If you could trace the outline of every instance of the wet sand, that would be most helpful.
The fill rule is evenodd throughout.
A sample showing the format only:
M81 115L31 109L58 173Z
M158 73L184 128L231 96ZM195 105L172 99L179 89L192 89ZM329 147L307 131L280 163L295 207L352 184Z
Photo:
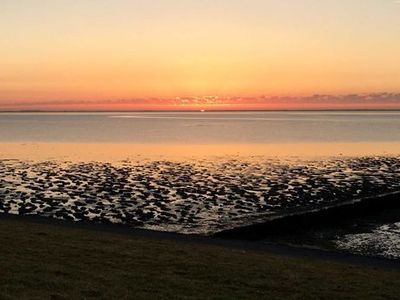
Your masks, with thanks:
M117 163L95 162L48 161L0 160L0 212L23 215L37 215L68 220L123 224L134 227L184 233L209 234L268 218L298 211L313 210L354 199L400 190L400 157L382 157L338 158L314 160L255 158L246 160L235 157L220 158L185 161L159 160L131 161L127 160Z
M289 158L298 157L304 159L327 157L346 156L350 157L359 156L382 156L386 155L393 156L400 154L400 143L318 143L252 144L146 144L91 143L40 143L36 142L6 143L2 142L0 146L0 159L41 160L97 161L117 162L128 159L135 160L142 159L155 160L159 159L178 160L186 160L194 158L210 158L228 156L237 156L246 158L258 156L269 157Z
M188 234L212 235L230 229L258 223L289 214L312 211L343 204L352 200L400 191L400 143L284 144L237 144L217 145L137 144L26 143L0 143L0 213L41 216L49 218L101 224L121 224L130 228L139 228ZM340 231L340 235L325 236L336 249L357 253L389 257L400 257L398 246L398 219L393 219L391 223L380 223L364 232Z

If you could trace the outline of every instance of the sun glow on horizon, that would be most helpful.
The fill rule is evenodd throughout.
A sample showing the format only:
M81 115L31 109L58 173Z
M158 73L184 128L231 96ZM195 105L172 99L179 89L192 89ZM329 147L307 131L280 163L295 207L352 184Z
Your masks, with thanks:
M0 7L0 110L27 110L31 109L56 110L94 110L98 109L147 110L201 109L212 110L236 109L363 108L399 108L400 76L400 38L400 7L392 1L360 0L351 1L275 0L204 0L200 1L158 0L109 0L99 1L43 0L39 2L34 0L2 0ZM380 95L385 93L393 95L384 99L372 100L360 95ZM331 95L327 99L309 96L316 94Z
M134 110L141 111L150 110L159 111L178 110L205 111L228 110L297 110L307 109L309 110L328 109L400 109L400 93L373 93L371 94L320 95L312 95L299 97L291 96L228 97L212 96L197 97L149 98L91 101L68 100L64 101L43 101L3 102L0 106L3 111L37 110L50 111L113 111L125 111Z

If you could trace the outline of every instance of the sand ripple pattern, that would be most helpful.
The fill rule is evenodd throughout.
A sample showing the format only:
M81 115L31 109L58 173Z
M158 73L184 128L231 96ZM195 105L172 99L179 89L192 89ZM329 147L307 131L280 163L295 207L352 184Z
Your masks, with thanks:
M363 157L308 161L255 158L246 160L234 158L181 161L155 161L133 162L127 161L116 164L97 162L78 163L54 161L38 162L11 160L0 160L0 213L27 215L37 215L68 220L123 224L136 227L185 233L208 234L247 223L261 216L272 216L294 211L314 209L352 199L400 190L400 157Z

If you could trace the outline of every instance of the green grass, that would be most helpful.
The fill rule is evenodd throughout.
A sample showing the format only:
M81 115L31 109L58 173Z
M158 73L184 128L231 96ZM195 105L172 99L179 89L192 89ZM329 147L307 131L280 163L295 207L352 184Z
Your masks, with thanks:
M305 259L283 257L262 252L243 251L208 245L201 245L165 240L159 240L50 225L38 224L16 220L0 220L0 299L125 299L261 299L400 299L400 272Z

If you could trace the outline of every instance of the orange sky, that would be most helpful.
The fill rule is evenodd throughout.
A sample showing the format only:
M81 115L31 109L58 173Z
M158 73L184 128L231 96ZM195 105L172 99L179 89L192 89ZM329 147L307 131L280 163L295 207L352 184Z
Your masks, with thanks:
M392 0L317 1L313 0L227 0L211 1L155 0L151 1L105 0L100 1L44 0L2 0L0 6L0 110L47 109L51 110L132 109L217 109L400 108L400 55L400 5ZM329 99L316 97L311 99L309 95L331 95ZM177 102L177 97L190 100Z

